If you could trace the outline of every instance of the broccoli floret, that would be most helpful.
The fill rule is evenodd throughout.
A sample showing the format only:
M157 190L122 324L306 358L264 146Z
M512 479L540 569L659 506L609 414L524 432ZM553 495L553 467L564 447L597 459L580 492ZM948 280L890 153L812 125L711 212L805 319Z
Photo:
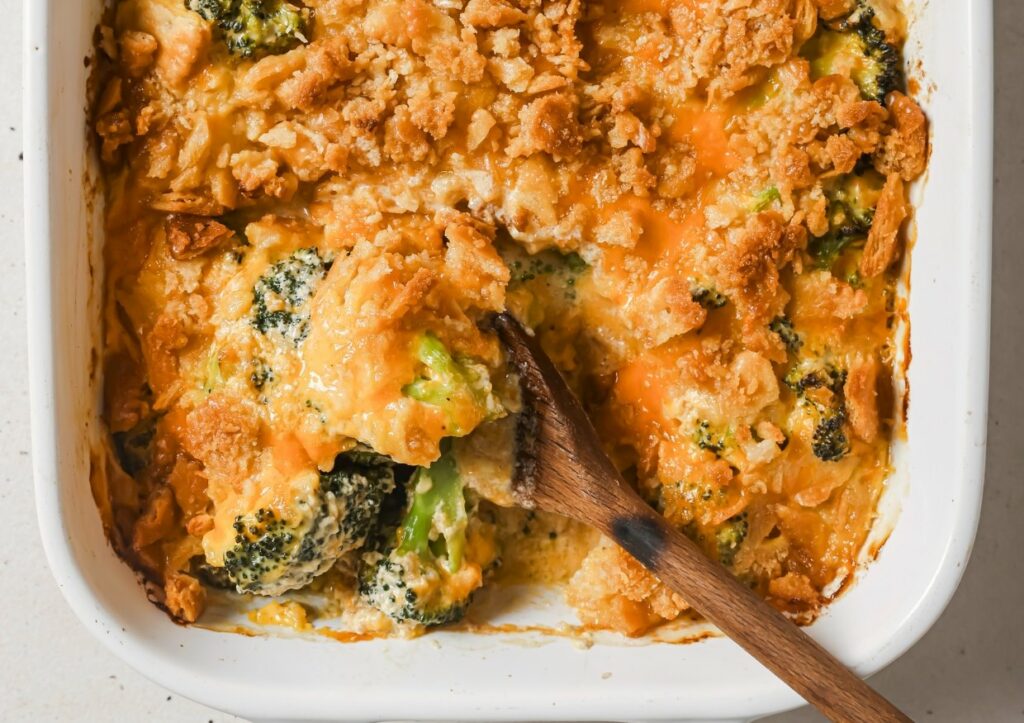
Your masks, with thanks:
M321 488L325 493L345 502L345 510L339 521L341 535L346 538L350 549L362 546L376 524L384 497L394 489L395 475L393 465L389 459L366 448L357 448L338 457L333 468L328 472L320 474Z
M558 274L565 274L576 275L587 269L587 264L578 253L572 252L563 255L555 251L545 251L523 259L515 259L510 262L510 283L521 283L533 280L542 276Z
M696 302L709 311L715 309L721 308L728 303L728 297L720 293L712 285L695 283L691 285L691 299Z
M262 508L236 518L234 546L223 554L223 569L239 592L272 595L303 587L332 566L342 554L362 546L376 524L383 500L394 489L394 469L388 458L364 451L339 455L331 472L320 473L314 483L296 485L294 496L285 510Z
M835 394L840 394L847 377L847 372L833 363L824 359L816 358L808 358L802 360L788 371L783 380L786 385L799 395L805 395L809 390L820 389L826 389Z
M792 353L798 352L803 343L802 339L795 329L790 319L787 316L783 315L774 318L769 325L769 330L778 335L788 351Z
M829 228L824 235L813 239L808 247L818 267L830 269L847 248L862 246L872 225L876 205L884 183L884 178L873 169L862 173L847 174L836 179L823 190L828 203L827 211Z
M417 337L414 346L414 355L422 366L422 370L416 379L403 387L403 394L419 402L444 409L448 419L448 435L453 436L462 436L469 433L480 422L501 417L504 411L500 403L493 394L489 372L484 365L467 358L455 359L444 344L432 333L426 332Z
M299 250L287 258L271 266L257 281L253 289L253 301L251 323L254 328L264 335L275 336L298 346L309 333L309 317L303 308L313 295L316 285L326 274L329 266L314 247Z
M576 285L581 274L588 269L588 265L578 253L572 252L564 254L554 250L548 250L532 255L526 255L517 247L503 248L503 254L510 271L510 288L538 280L542 281L560 292L566 301L574 301L576 297Z
M254 388L258 391L262 391L267 384L275 380L275 375L273 370L262 358L254 358L251 363L251 367L250 380Z
M745 512L726 520L717 530L715 536L718 558L721 563L726 566L732 566L735 556L748 533L749 526Z
M832 364L817 360L805 360L789 370L784 378L784 383L800 397L804 398L809 390L818 389L825 389L837 395L841 393L846 380L846 372Z
M463 487L450 446L446 441L441 457L428 468L417 468L409 483L409 500L401 523L381 539L376 549L363 554L359 589L361 598L399 623L408 621L428 626L440 625L456 621L463 616L473 593L481 585L481 570L478 564L467 559L467 531L470 520Z
M844 387L847 376L846 371L829 364L818 361L806 361L788 371L784 381L797 395L800 401L815 418L811 447L815 456L824 461L839 461L851 450L845 428L847 419L844 395Z
M308 42L306 34L311 17L311 11L282 0L186 0L186 7L214 24L230 52L245 58L253 57L258 55L283 53L300 43Z
M726 447L727 434L719 434L712 430L709 420L700 420L695 429L693 435L693 440L701 449L709 451L717 455L721 453Z
M850 450L849 442L844 429L846 419L845 408L842 404L819 410L820 418L815 427L812 440L812 450L816 457L824 461L837 461L843 458Z
M835 183L825 189L825 194L830 204L830 223L835 226L851 226L865 232L869 229L872 223L876 206L885 181L884 177L872 169L866 169L859 173L848 174L838 178Z
M885 33L873 24L874 11L862 2L860 6L852 15L830 26L822 26L818 31L801 49L801 55L810 62L813 79L831 75L842 75L850 78L859 88L864 99L883 103L888 93L902 86L901 60L899 51L887 42Z

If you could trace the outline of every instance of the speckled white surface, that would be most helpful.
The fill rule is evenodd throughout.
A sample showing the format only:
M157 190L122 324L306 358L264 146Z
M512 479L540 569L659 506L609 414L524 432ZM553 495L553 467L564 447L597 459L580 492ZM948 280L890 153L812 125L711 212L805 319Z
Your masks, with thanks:
M988 475L981 527L973 559L958 593L937 626L907 655L873 678L873 683L919 721L1024 721L1024 627L1019 620L1024 604L1024 576L1019 572L1024 541L1024 379L1019 369L1024 355L1024 89L1024 1L996 0L996 157L992 385L990 406ZM122 664L86 633L65 605L47 569L36 529L30 468L25 343L21 169L21 35L0 47L0 279L0 460L0 586L7 611L0 626L0 721L145 721L165 723L239 720L169 694ZM21 0L0 0L0 15L10 29L21 27ZM768 718L773 723L795 723L820 719L808 710Z

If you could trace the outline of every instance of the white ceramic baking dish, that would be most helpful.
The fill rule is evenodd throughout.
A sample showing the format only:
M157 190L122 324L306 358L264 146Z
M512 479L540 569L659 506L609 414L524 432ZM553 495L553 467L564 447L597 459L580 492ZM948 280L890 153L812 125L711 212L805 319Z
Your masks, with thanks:
M248 637L177 626L146 600L132 571L115 556L104 537L88 484L91 440L96 431L95 354L97 291L93 277L99 236L98 214L86 193L90 180L84 112L88 57L101 8L99 0L35 0L26 5L26 229L33 449L38 514L44 545L56 580L81 621L119 656L166 688L215 707L258 720L507 719L741 720L795 706L800 699L728 640L717 638L690 645L598 643L588 648L563 638L439 633L415 640L345 644L296 638ZM927 181L918 188L918 237L911 271L912 362L909 369L911 397L907 442L896 449L896 472L885 500L886 518L902 507L897 525L879 558L810 630L814 637L863 675L880 669L908 649L932 625L952 595L969 557L981 501L987 396L991 210L992 96L991 5L989 0L919 0L907 50L911 67L923 69L923 93L935 143Z

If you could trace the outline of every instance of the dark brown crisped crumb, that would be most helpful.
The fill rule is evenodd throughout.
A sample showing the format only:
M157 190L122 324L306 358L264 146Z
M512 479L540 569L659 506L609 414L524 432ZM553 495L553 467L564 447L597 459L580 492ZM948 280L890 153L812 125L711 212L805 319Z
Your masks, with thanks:
M234 236L234 232L222 223L206 217L183 214L174 214L167 217L165 224L168 245L173 258L177 260L187 260L199 257Z

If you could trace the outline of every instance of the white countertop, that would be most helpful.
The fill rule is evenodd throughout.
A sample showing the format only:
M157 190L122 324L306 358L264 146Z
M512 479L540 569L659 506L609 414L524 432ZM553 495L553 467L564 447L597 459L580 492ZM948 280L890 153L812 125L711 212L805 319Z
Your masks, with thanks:
M1021 571L1024 532L1024 375L1019 370L1024 354L1024 83L1024 1L995 0L997 69L996 196L992 371L988 472L982 522L973 557L957 595L934 629L908 654L872 679L873 684L920 722L1024 721L1024 575ZM21 153L21 35L0 46L0 246L4 251L0 266L0 388L0 589L9 591L8 611L0 625L0 721L148 721L158 723L238 720L168 693L121 663L86 632L64 603L46 565L36 529L30 468L24 302ZM11 29L21 27L21 0L0 0L0 14ZM769 718L774 723L820 720L808 710Z

